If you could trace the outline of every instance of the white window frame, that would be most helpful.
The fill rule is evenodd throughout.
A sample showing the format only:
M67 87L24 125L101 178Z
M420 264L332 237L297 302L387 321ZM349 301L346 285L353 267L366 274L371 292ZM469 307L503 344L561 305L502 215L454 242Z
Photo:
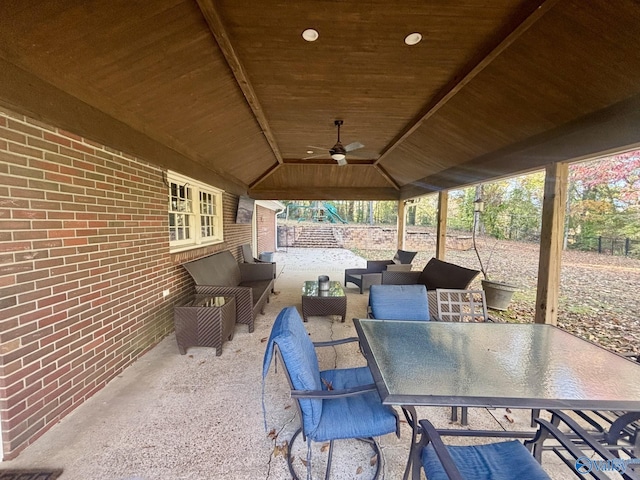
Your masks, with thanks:
M224 241L223 224L223 214L222 195L224 191L172 171L167 171L167 180L169 185L168 198L168 209L170 253L221 243ZM201 194L209 197L212 203L201 203ZM213 233L209 236L204 236L203 221L206 225L208 230ZM183 238L178 239L180 229L185 233ZM184 225L186 219L190 225Z

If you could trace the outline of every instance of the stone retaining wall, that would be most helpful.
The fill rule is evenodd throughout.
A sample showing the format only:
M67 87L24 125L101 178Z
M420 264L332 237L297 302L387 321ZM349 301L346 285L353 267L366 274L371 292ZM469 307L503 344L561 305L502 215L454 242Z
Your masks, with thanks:
M389 226L352 225L332 225L333 234L341 248L352 249L395 250L397 246L397 228ZM424 251L435 250L436 242L436 233L434 228L422 227L408 227L405 236L405 250ZM302 223L300 224L292 224L278 225L278 247L290 247L300 235L303 229L313 229L316 224ZM447 249L460 250L468 250L472 248L471 235L459 235L453 234L447 236ZM327 228L328 224L319 224L323 228Z

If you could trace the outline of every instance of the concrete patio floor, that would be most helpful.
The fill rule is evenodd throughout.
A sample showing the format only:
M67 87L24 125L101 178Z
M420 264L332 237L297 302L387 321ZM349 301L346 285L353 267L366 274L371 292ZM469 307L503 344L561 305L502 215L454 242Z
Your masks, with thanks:
M14 460L0 463L0 469L48 467L65 469L59 480L254 479L285 479L290 477L281 448L299 426L299 420L282 370L271 368L264 389L267 432L264 427L261 370L266 341L275 318L283 307L294 305L301 311L301 283L325 273L333 280L343 281L345 268L365 266L365 261L348 250L290 249L274 254L279 269L275 292L263 315L257 317L255 331L249 335L246 325L238 325L233 341L225 343L219 358L211 348L190 348L185 356L179 354L174 335L168 337L115 379L105 388L50 430ZM312 317L306 325L314 342L356 336L351 318L365 316L368 294L361 295L351 283L347 289L347 321L343 324L335 317ZM371 478L371 449L337 442L332 478ZM488 429L528 429L530 411L473 408L469 410L470 427ZM381 438L383 478L398 479L402 477L410 444L410 428L403 421L400 439L391 434ZM354 344L322 349L319 354L321 368L347 367L367 364ZM450 427L449 408L419 408L420 418L428 418L439 428ZM569 472L554 459L542 464L556 479L567 478ZM305 458L304 442L298 441L302 446L294 451L300 474L304 478L304 469L300 457ZM326 455L319 444L312 454L314 465L320 466ZM448 443L477 443L479 439L449 438Z

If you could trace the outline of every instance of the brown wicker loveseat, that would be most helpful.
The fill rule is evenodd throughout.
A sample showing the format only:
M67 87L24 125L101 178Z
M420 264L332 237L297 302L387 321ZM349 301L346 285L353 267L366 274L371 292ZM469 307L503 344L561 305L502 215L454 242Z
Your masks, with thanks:
M426 265L422 271L383 271L382 274L381 284L388 284L403 285L412 284L421 284L426 286L427 290L446 289L466 289L471 282L480 272L434 258L432 258Z
M263 313L264 305L269 302L269 295L274 289L273 265L269 263L261 264L238 263L229 251L223 251L181 265L189 272L196 284L196 294L211 294L223 296L234 296L236 301L236 323L247 324L251 333L254 329L254 322L258 312Z

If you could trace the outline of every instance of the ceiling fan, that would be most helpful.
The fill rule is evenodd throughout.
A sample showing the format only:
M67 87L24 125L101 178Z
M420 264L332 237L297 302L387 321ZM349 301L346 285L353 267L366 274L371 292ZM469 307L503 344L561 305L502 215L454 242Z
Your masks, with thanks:
M347 165L346 154L353 151L365 147L361 142L354 142L347 145L343 146L340 140L340 128L343 124L343 120L335 120L334 124L337 128L337 142L333 147L329 149L329 153L332 159L336 161L339 166ZM304 160L323 156L326 154L320 154L304 158ZM310 148L325 150L325 147L310 146Z

